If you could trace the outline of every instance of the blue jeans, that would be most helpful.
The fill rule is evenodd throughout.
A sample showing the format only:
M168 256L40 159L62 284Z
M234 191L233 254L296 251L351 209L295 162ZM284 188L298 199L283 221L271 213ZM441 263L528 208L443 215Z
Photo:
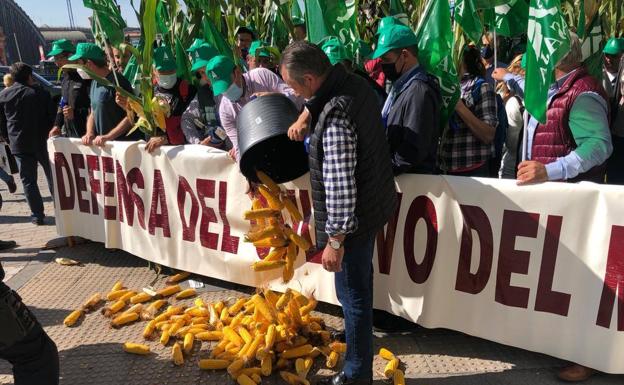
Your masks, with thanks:
M44 171L51 194L53 194L52 178L50 165L47 151L45 149L37 153L19 154L14 154L18 165L20 177L24 190L25 196L31 210L31 217L39 219L44 219L44 211L43 200L39 191L37 169L38 164L41 164Z
M0 180L4 181L7 185L10 183L14 182L14 180L13 176L7 173L4 169L0 168ZM2 207L2 202L3 204L2 196L0 193L0 210Z
M361 241L354 243L347 240L345 244L345 251L342 263L342 271L335 274L335 286L338 299L342 306L344 317L344 324L347 349L343 371L348 379L372 378L373 347L372 322L373 298L373 274L372 259L375 239L374 235Z

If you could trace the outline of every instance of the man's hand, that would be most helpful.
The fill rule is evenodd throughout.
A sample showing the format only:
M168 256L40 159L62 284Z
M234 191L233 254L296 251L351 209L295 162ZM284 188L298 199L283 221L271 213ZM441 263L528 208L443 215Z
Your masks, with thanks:
M87 133L82 138L82 143L85 145L92 145L92 143L95 137L93 134Z
M200 145L203 145L215 148L221 148L223 145L223 143L219 144L215 144L211 142L212 138L211 136L208 136L200 142Z
M309 130L310 114L308 110L304 109L300 115L296 122L291 125L288 130L288 136L291 140L296 141L304 141L305 137Z
M535 161L524 161L519 164L518 168L517 177L517 184L520 185L535 184L544 182L548 181L548 175L545 167L542 163Z
M74 115L73 108L69 106L65 106L64 108L63 106L63 114L65 118L65 119L70 120L70 121L74 119Z
M50 138L62 135L61 134L61 131L59 127L58 126L54 126L49 132L49 138Z
M161 146L168 144L168 141L166 136L158 136L154 137L151 137L147 143L146 148L147 153L151 153L155 150Z
M344 246L337 250L335 250L328 245L327 244L323 251L322 258L322 264L324 269L330 272L341 272L341 266L344 254Z
M506 69L502 68L496 68L492 73L492 78L498 81L503 81L505 75L509 73L508 72Z
M236 156L236 152L235 148L233 148L228 151L229 158L230 157L235 163L237 158Z
M116 104L123 109L126 110L128 106L128 98L127 98L123 96L119 93L117 91L115 98Z
M461 111L467 109L467 108L464 102L460 97L457 102L455 107L455 111Z
M99 135L93 140L93 144L99 146L104 146L109 139L107 135Z

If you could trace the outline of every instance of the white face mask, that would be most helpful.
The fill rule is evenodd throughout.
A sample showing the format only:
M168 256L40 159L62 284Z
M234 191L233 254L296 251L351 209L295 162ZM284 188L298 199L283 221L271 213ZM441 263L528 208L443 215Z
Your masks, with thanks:
M77 71L77 72L82 79L86 80L91 79L90 75L87 73L82 69L78 68Z
M205 85L209 84L209 83L208 79L202 78L201 78L199 82L201 86L205 86Z
M235 102L239 100L243 95L243 89L233 82L229 87L223 94L223 96L230 100L230 101Z
M175 73L174 74L166 75L162 75L162 74L158 76L158 85L163 88L166 89L170 89L174 87L177 81L177 77Z

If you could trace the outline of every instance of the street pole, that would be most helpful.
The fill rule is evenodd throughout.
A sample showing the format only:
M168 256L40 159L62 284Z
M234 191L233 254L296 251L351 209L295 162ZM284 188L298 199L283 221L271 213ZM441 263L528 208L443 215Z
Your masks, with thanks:
M19 59L20 63L22 60L21 53L19 45L16 34L14 32L14 38L18 54Z

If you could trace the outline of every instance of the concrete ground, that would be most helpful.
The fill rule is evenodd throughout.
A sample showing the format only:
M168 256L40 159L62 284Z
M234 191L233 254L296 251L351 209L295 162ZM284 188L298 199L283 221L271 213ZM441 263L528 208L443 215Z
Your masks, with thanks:
M73 329L62 326L64 317L81 304L94 292L107 292L116 280L122 280L127 287L139 289L147 285L156 276L147 267L146 262L123 251L105 249L101 243L86 243L49 250L42 249L49 241L58 242L52 217L44 227L30 224L28 207L18 181L18 193L9 195L5 185L0 185L0 192L4 199L4 206L0 212L0 239L17 241L20 246L7 252L0 252L0 260L7 273L5 282L19 292L25 302L32 310L59 348L62 385L106 384L147 384L152 385L175 384L236 384L225 372L201 371L197 365L198 359L208 356L210 346L207 342L195 344L193 354L182 367L174 367L170 359L170 347L164 347L155 341L149 343L153 353L149 356L133 356L122 351L122 342L142 342L141 333L144 323L130 325L115 331L108 326L108 320L96 312L88 315ZM404 365L407 384L418 385L519 384L560 384L554 375L565 362L552 357L502 345L448 330L432 330L421 328L415 332L399 335L375 335L375 351L383 346L394 352ZM199 293L206 301L220 300L247 295L254 289L202 277L193 277L206 283ZM341 328L340 308L322 305L317 314L323 317L329 326ZM624 384L624 376L598 374L584 384ZM7 362L0 361L0 384L12 384L11 369ZM310 373L311 383L333 372L322 367L319 359ZM381 376L385 363L380 357L374 357L375 385L386 383ZM53 262L55 257L66 257L82 261L82 266L62 266ZM42 178L40 185L46 200L46 213L53 216L52 201ZM280 378L274 376L263 379L264 384L284 383ZM155 286L162 287L164 283L162 278Z

